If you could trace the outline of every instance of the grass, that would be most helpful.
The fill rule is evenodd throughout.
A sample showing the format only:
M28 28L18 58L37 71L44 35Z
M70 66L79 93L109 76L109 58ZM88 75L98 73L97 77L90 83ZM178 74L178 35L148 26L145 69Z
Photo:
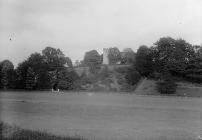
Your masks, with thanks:
M184 98L153 96L141 96L133 94L110 94L106 91L99 95L95 92L77 92L79 93L69 92L61 94L57 94L49 92L34 92L30 94L26 92L0 92L0 118L4 123L15 124L21 127L16 129L12 124L11 129L3 127L4 129L4 136L11 136L16 140L17 138L14 134L19 135L20 140L30 139L20 137L30 134L27 130L39 130L40 133L31 133L32 139L39 139L39 137L47 137L41 139L70 139L57 136L69 136L75 138L74 136L82 136L82 138L92 140L124 140L128 139L141 140L194 140L199 136L201 127L202 129L200 114L202 110L201 98ZM12 140L11 137L4 137L4 140ZM139 90L141 93L141 89L148 90L140 87ZM42 130L46 130L46 132L40 131ZM19 128L24 128L24 130Z
M25 129L20 128L16 126L12 126L8 124L1 122L0 123L0 140L83 140L83 138L64 137L60 136L56 136L52 134L46 132L41 131L37 131Z

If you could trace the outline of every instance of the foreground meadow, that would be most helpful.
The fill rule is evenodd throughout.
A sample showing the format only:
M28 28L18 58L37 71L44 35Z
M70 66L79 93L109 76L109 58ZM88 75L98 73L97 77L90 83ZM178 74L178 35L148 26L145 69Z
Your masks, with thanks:
M37 131L19 128L20 127L10 125L2 122L0 122L0 140L84 140L83 138L77 137L60 136L58 136L48 133L44 131Z
M94 139L99 140L106 139L111 140L116 139L120 140L125 139L150 140L195 140L200 135L202 126L201 125L201 120L200 115L202 111L202 105L201 98L171 97L162 97L133 95L129 94L107 93L79 92L51 93L53 92L0 92L0 120L11 125L16 125L23 129L36 130L49 133L60 136L81 137L88 139Z

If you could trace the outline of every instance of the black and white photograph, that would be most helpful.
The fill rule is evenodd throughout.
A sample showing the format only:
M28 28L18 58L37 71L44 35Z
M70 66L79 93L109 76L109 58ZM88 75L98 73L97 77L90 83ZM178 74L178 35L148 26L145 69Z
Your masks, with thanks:
M0 0L0 140L202 140L202 0Z

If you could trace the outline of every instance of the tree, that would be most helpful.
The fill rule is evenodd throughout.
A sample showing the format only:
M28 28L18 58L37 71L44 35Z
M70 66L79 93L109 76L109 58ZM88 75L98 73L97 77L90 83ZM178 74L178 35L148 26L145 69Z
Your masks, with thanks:
M58 69L62 67L64 67L65 64L67 64L67 60L64 55L60 49L56 49L51 47L46 47L43 51L42 49L42 54L44 58L45 61L48 65L49 70L54 70Z
M71 59L69 57L65 57L66 65L64 66L72 68L73 66Z
M84 64L86 64L89 68L92 73L96 73L99 68L100 63L101 64L100 60L100 56L98 52L96 50L92 50L90 51L85 53L84 60Z
M138 72L143 76L147 76L151 73L152 73L153 70L151 50L147 47L147 46L143 45L142 46L141 45L137 51L136 58L135 66Z
M44 60L48 67L48 71L50 75L51 79L52 86L53 85L54 85L59 82L59 72L64 70L67 66L68 67L72 68L72 62L70 58L69 57L65 57L65 56L61 50L60 49L56 49L51 47L47 47L43 50L42 51L42 55L44 58Z
M60 71L59 75L58 79L59 77L58 84L58 88L66 90L70 90L75 88L75 84L76 80L78 80L79 77L78 76L75 71L74 71L70 69L65 69L61 71Z
M186 66L194 55L194 50L192 46L184 40L180 39L178 39L176 40L170 37L162 37L164 38L160 38L159 41L156 42L154 47L152 48L153 52L153 58L155 66L155 70L161 73L167 71L171 72L173 74L177 75L181 75L183 76L184 71L186 67Z
M103 54L101 54L100 57L100 63L103 64Z
M0 73L1 80L0 83L1 81L1 86L5 89L15 86L13 85L14 83L14 76L13 78L14 74L14 66L11 61L7 60L3 60L5 61L2 61L0 65L2 66L0 66L1 70L0 68L1 72L0 70L1 75Z
M31 68L34 73L35 85L35 89L49 89L51 86L50 81L50 77L48 69L48 65L45 61L44 56L38 53L32 53L28 58L28 59L19 64L16 70L17 75L17 79L16 88L23 89L27 88L26 87L26 83L28 68Z
M127 81L127 83L131 84L129 85L134 85L138 83L141 78L141 77L140 73L133 68L129 68L127 71L126 75L125 76L125 77Z
M2 78L2 71L1 73L2 69L2 62L0 62L0 88L4 87L3 86L1 82Z
M163 72L162 79L163 80L158 81L157 84L157 90L162 94L174 94L176 91L177 85L173 79L171 74L169 72L165 72L164 74Z
M15 71L16 71L17 77L16 84L16 88L19 89L25 89L26 85L27 70L29 66L28 61L26 60L22 62L18 64L18 65Z
M116 47L112 48L109 48L108 59L109 57L109 63L111 64L115 64L121 61L121 54L118 48Z
M202 74L200 69L198 65L199 64L196 60L195 58L197 47L193 47L193 46L182 39L178 39L176 40L170 37L164 37L162 38L161 38L156 42L152 48L152 58L154 66L155 71L159 72L161 75L161 81L157 83L157 87L159 92L162 93L170 94L171 93L175 93L176 89L176 85L174 80L171 76L180 77L185 77L189 78L193 80L194 79L198 81L200 81L202 78L200 75Z
M26 87L25 88L29 90L35 89L34 88L36 82L35 79L35 74L32 68L30 66L27 70L26 77Z
M130 48L125 48L121 54L121 63L124 64L131 64L135 63L135 55L134 51Z
M186 79L192 82L201 83L202 81L202 55L197 51L195 55L195 57L193 57L187 65L185 69L185 75Z
M27 61L28 64L31 69L32 67L32 69L35 74L35 81L36 83L35 88L38 89L49 89L51 86L50 81L50 77L48 69L48 65L45 60L45 59L46 58L39 53L35 53L31 54Z

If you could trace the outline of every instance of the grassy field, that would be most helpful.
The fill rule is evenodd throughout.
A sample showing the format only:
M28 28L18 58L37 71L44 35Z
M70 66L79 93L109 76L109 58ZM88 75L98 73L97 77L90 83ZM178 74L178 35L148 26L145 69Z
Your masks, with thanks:
M35 131L26 129L22 129L18 127L9 125L2 122L0 122L0 140L84 140L84 139L77 137L79 138L74 137L76 138L68 137L56 136L52 134L45 132L39 131Z
M132 140L130 139L139 140L195 140L200 135L202 126L201 125L201 120L200 115L202 111L202 105L201 98L171 97L150 96L146 96L126 94L111 93L75 92L68 92L59 94L50 92L0 92L0 120L11 125L16 125L23 129L35 130L39 130L38 132L45 131L54 135L75 137L76 136L80 136L86 139L107 140Z

